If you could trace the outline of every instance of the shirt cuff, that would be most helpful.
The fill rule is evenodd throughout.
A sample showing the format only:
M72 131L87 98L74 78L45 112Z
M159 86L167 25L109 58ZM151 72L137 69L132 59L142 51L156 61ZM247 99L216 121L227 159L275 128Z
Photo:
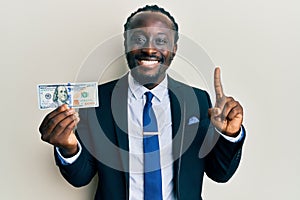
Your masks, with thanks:
M82 150L81 144L78 141L78 153L73 156L69 158L66 158L62 156L58 147L56 147L56 151L58 155L58 157L62 165L69 165L75 162L80 155Z
M222 133L216 128L214 129L223 137L227 140L231 142L236 143L240 141L244 138L245 132L244 134L244 130L245 129L241 128L239 133L236 137L232 137L225 135Z

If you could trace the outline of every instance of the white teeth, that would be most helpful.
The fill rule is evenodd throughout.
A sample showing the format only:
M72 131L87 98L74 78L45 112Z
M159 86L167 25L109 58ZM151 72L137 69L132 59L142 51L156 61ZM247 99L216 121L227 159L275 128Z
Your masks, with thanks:
M140 61L142 65L151 65L159 63L157 62L159 61L146 60L142 60Z

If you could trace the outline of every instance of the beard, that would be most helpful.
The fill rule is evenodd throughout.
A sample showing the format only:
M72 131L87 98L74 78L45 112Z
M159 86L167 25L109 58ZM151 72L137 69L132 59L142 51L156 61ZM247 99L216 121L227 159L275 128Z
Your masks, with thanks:
M145 56L137 55L132 55L129 51L126 55L128 65L131 71L131 73L134 79L142 85L146 86L154 86L159 84L163 79L165 77L168 66L164 64L165 59L163 56L159 57L147 57L152 59L156 58L156 60L159 60L159 65L152 69L148 69L138 64L138 60L141 60L141 58L145 58Z
M154 73L150 74L145 73L141 72L144 70L140 69L140 66L138 66L134 68L131 69L131 73L134 79L142 85L146 86L149 85L155 85L159 84L160 81L165 77L166 73L166 67L160 65L156 71Z

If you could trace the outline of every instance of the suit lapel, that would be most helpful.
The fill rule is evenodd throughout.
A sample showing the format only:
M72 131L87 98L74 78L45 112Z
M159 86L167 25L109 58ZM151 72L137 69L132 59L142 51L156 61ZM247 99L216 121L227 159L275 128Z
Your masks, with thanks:
M170 83L169 86L169 93L171 109L172 125L172 139L174 139L177 135L177 134L181 132L180 129L182 129L181 124L182 118L181 120L183 109L181 109L181 105L183 102L182 93L181 95L180 89Z
M168 79L169 87L169 93L171 106L172 126L172 134L173 138L172 145L174 164L174 188L178 199L182 198L185 199L186 192L188 186L183 183L187 183L184 179L189 172L185 170L187 165L189 167L189 160L185 159L184 152L188 150L190 146L196 137L199 123L194 125L188 124L190 117L197 117L200 121L200 115L199 104L197 96L193 88L178 82L170 78ZM184 176L181 172L185 172Z
M112 104L112 112L116 127L117 127L116 130L118 142L119 147L120 147L126 151L130 150L129 149L128 138L127 132L128 132L127 108L128 108L127 102L128 90L128 83L127 76L125 76L119 80L116 85L112 93L111 106Z
M120 149L120 155L122 162L123 168L124 174L125 172L126 188L127 193L126 195L128 200L129 182L129 152L128 129L128 114L127 116L128 110L127 100L128 96L128 77L127 75L123 77L117 82L117 83L112 93L111 106L113 116L116 129L117 144Z
M185 108L184 94L182 90L181 92L181 85L177 82L170 78L168 80L168 85L170 101L171 108L172 126L172 151L174 162L174 187L176 194L176 196L179 196L178 192L179 190L179 180L178 182L179 177L181 160L181 150L184 134L184 130L183 132L184 127L185 117L185 111L184 106Z

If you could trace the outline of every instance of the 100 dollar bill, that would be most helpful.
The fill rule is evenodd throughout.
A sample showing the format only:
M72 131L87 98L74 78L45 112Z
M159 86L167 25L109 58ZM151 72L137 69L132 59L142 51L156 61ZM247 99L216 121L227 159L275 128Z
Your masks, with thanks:
M85 83L78 83L56 84L42 84L38 85L38 94L39 108L43 110L44 109L52 109L64 104L66 104L72 107L77 108L96 107L99 105L98 98L98 82L87 82Z

